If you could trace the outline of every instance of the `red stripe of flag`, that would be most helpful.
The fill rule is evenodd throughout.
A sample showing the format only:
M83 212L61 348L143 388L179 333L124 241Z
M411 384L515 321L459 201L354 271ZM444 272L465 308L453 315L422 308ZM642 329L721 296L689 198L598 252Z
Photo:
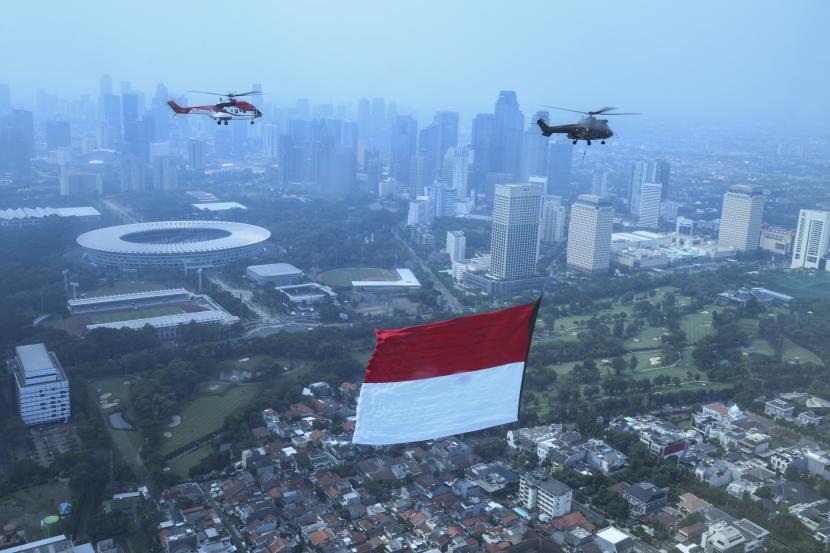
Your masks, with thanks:
M363 383L384 383L417 380L485 369L526 360L538 303L528 304L487 313L405 328L388 330L376 330L376 345L367 367Z

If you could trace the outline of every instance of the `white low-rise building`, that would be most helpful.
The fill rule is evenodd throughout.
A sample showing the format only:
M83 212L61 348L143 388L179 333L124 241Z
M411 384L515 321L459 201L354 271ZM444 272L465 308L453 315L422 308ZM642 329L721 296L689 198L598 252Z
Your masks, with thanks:
M54 353L47 350L43 343L16 347L15 358L6 362L16 386L18 412L25 425L32 425L56 422L66 422L70 415L69 385L66 375Z

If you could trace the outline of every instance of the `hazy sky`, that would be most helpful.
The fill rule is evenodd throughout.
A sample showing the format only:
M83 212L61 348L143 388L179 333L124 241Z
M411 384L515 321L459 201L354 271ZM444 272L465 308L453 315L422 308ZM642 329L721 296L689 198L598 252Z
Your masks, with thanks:
M150 1L82 0L69 2L32 0L4 3L0 23L0 81L11 85L13 101L30 103L36 87L63 94L97 93L99 75L110 72L116 90L121 79L150 94L161 81L173 91L192 89L241 90L259 81L275 105L306 96L313 102L352 101L359 97L383 96L419 110L422 118L434 109L453 109L468 113L491 111L499 89L515 89L527 116L544 103L586 109L607 105L647 113L647 117L700 122L730 116L741 122L761 118L827 126L830 91L830 1L826 0L562 1L308 1Z

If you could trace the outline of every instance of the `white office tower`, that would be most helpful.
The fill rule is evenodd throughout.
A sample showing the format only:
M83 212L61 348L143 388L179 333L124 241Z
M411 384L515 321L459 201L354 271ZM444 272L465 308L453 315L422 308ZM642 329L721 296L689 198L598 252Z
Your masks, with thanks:
M592 176L591 194L602 196L607 195L607 184L609 172L607 169L595 169Z
M518 279L531 276L536 273L536 263L538 258L539 230L541 211L542 188L537 184L498 184L495 189L491 239L491 263L489 275L498 279Z
M639 207L640 191L641 187L644 182L654 182L655 171L653 164L645 161L638 161L633 164L629 190L629 210L631 214L639 215Z
M167 155L158 155L153 160L153 188L157 191L174 191L178 189L177 178L177 163L175 157Z
M280 133L278 125L273 124L266 124L263 129L263 152L266 159L271 160L277 159L279 152L278 153Z
M640 187L640 195L638 209L638 225L648 228L658 228L659 224L660 208L662 189L662 185L658 183L642 183Z
M541 236L540 238L543 243L553 243L562 241L564 238L566 211L565 207L561 203L561 198L557 197L546 197L543 203L541 226Z
M448 231L446 241L446 250L449 255L452 262L460 262L466 258L466 238L463 231Z
M434 217L454 217L456 213L456 193L455 189L448 187L442 183L437 182L432 185L425 187L424 192L434 207Z
M580 195L572 206L568 233L567 256L567 264L570 269L585 272L601 272L609 270L611 241L613 228L614 210L610 201L606 198L594 195Z
M824 261L827 257L830 237L830 212L824 211L801 209L799 215L796 235L794 243L791 268L804 268L819 269L823 261L826 269L830 270L830 266Z
M67 378L54 353L47 350L43 343L16 347L15 358L6 362L16 386L19 414L26 426L60 421L66 422L70 415L69 387Z
M762 192L754 190L750 185L735 185L724 195L718 239L718 245L724 247L733 247L737 251L755 251L759 245L764 203L764 197Z
M419 196L416 200L410 201L407 220L407 226L422 226L430 224L434 218L434 208L427 196Z

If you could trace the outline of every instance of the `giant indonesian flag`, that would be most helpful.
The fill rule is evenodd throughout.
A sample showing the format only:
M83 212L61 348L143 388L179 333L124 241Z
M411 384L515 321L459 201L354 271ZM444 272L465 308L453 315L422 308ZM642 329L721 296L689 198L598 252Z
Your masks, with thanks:
M427 440L486 428L516 421L525 366L538 308L538 301L531 304L436 323L391 330L376 330L376 346L369 360L359 398L353 444L382 445Z

